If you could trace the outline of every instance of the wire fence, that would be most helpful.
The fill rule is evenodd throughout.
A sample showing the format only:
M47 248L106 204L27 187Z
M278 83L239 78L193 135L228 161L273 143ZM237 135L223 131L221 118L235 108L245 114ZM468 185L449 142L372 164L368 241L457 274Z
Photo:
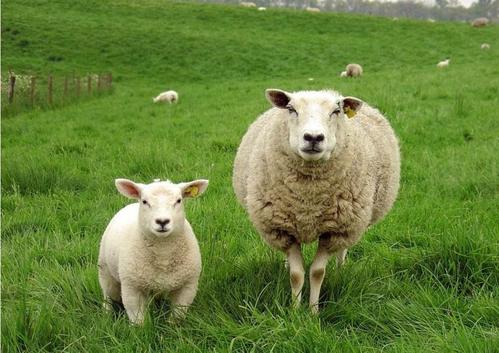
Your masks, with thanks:
M78 101L84 100L90 97L95 97L110 93L113 89L113 78L111 73L106 73L79 75L75 73L61 77L56 77L51 74L43 75L17 74L10 69L8 75L1 78L1 106L2 116L11 116L37 108L48 109L59 107Z

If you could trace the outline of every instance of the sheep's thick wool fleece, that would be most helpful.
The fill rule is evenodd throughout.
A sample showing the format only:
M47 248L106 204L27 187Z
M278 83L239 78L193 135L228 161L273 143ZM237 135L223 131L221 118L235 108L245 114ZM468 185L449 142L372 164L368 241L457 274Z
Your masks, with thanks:
M239 201L246 209L251 220L266 242L278 249L285 251L294 239L300 243L308 243L318 239L320 235L328 233L332 235L327 246L331 251L352 246L359 241L364 231L383 217L393 205L399 188L400 162L398 142L388 121L376 110L364 103L354 118L346 121L344 130L336 132L337 143L329 161L307 162L290 150L286 113L282 109L272 108L259 117L249 128L241 143L235 160L233 180L234 188Z

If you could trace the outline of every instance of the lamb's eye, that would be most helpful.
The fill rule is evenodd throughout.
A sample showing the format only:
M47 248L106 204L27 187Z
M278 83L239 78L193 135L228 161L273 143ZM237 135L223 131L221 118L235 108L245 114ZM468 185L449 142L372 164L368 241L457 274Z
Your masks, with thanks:
M145 200L142 200L142 204L146 205L149 203Z
M290 105L287 105L286 108L290 114L294 114L298 115L297 111Z
M181 199L180 198L175 202L178 204L182 203L181 202Z

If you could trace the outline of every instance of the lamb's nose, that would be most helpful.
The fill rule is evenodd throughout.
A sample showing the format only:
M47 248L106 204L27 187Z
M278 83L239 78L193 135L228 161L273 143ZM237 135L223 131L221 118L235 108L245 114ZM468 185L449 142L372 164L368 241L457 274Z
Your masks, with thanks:
M324 136L321 132L321 134L316 134L314 135L309 133L305 133L303 137L305 141L309 142L313 144L321 142L324 140Z
M169 223L171 221L168 219L156 219L155 222L159 225L163 227Z

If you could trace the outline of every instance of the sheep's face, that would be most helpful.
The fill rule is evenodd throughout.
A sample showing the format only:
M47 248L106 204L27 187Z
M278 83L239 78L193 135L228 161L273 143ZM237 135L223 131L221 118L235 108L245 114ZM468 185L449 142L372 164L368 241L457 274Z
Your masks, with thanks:
M275 89L268 89L266 93L267 99L276 107L286 111L289 140L289 146L291 150L306 161L328 160L335 147L338 134L347 122L348 118L354 116L362 103L359 99L352 97L344 97L333 91L307 91L291 93Z
M182 232L185 222L184 203L184 198L195 197L203 193L206 189L208 185L208 180L198 180L186 183L174 184L168 181L158 181L147 185L135 183L129 180L123 179L116 179L116 186L119 192L128 197L139 200L139 225L144 234L160 237L165 237L178 232Z

